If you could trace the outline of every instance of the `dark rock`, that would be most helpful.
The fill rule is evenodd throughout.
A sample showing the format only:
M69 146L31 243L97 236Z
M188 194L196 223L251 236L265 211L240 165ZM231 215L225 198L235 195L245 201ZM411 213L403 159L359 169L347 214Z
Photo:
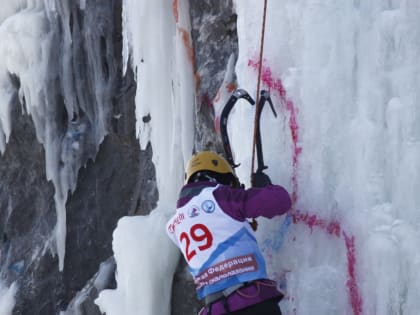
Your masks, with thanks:
M53 196L54 189L51 183L46 181L44 151L42 146L36 140L34 128L31 118L27 115L22 115L21 107L16 98L12 113L12 119L15 126L12 131L5 153L0 158L0 229L3 239L0 249L1 253L0 258L1 277L9 283L17 281L19 288L15 314L42 314L42 311L53 311L45 304L50 304L52 300L58 300L62 287L56 258L52 256L51 234L55 225L56 215ZM31 302L34 298L37 305Z
M180 260L173 280L172 295L172 299L171 303L172 315L197 315L201 307L201 303L197 300L194 282L190 273L187 264L182 256Z
M236 23L237 17L233 10L233 4L231 0L204 0L202 1L190 1L191 30L195 60L196 76L199 81L197 85L196 134L195 144L197 151L207 149L215 150L219 152L223 152L223 148L220 140L215 131L214 124L214 111L212 101L215 97L223 81L230 56L233 55L236 63L238 52L238 41L236 29Z
M82 290L77 293L75 297L70 303L64 315L76 314L81 315L85 314L94 315L102 315L98 306L94 302L98 296L100 291L107 289L115 289L116 285L115 276L116 265L115 261L113 257L101 264L99 271L90 279Z
M54 237L56 214L54 198L55 186L46 179L46 162L45 147L37 141L33 118L23 112L24 106L15 98L12 113L13 129L5 152L0 159L0 277L8 286L16 280L18 287L14 315L56 314L66 309L66 315L97 315L99 311L93 302L101 289L115 287L112 258L112 233L120 217L125 215L148 214L158 201L151 144L142 152L135 136L134 106L135 84L132 68L122 78L121 41L121 0L102 1L86 0L86 10L80 10L77 1L64 0L57 3L57 17L51 21L51 29L56 29L55 37L59 43L65 28L70 28L72 39L71 48L58 44L51 50L51 81L47 82L49 93L45 98L51 106L49 113L55 136L62 145L60 155L68 160L57 159L57 167L68 167L75 179L75 189L67 196L67 232L66 253L63 272L59 272ZM237 58L236 18L231 0L190 1L190 10L196 73L199 79L197 87L196 132L195 145L197 150L210 149L222 152L222 145L214 130L214 113L212 102L223 80L228 60L232 53ZM173 281L172 315L196 314L200 306L195 296L194 284L182 260ZM96 142L100 136L96 126L98 108L104 109L107 134L100 145ZM71 158L64 154L71 145L70 141L78 141L80 148ZM70 89L76 106L69 111L64 89ZM61 56L67 47L71 50L71 58L65 66ZM102 87L102 103L94 96L97 84ZM103 261L108 261L108 273L98 272ZM20 78L13 74L11 80L19 90ZM63 24L67 21L61 14L68 14L68 25ZM98 278L104 280L100 286L97 282ZM152 118L145 116L146 122Z
M238 50L238 43L236 29L236 16L233 10L232 1L220 0L205 0L201 1L190 1L190 13L192 24L192 36L195 59L196 75L199 79L197 87L197 99L195 141L196 150L212 149L219 152L223 152L222 144L214 129L214 111L212 102L223 81L229 57L233 54L237 60ZM197 314L201 306L196 296L194 283L187 269L185 262L181 259L173 280L172 315L190 315Z
M156 188L151 146L142 152L135 136L134 100L135 86L133 72L129 68L125 77L121 77L121 2L116 0L100 4L95 1L88 1L86 11L79 10L76 2L61 2L71 13L70 22L74 39L72 73L75 85L73 91L83 105L78 112L67 113L64 102L63 89L65 74L61 73L50 83L51 93L48 97L53 109L52 113L57 137L64 139L72 127L84 120L88 126L83 135L76 133L72 134L80 144L80 155L75 157L73 167L78 177L75 191L69 194L67 201L67 232L66 253L63 272L59 272L54 240L54 227L56 223L56 215L53 184L46 180L44 146L37 141L34 124L30 116L22 113L22 106L16 97L13 105L12 118L13 129L4 154L0 157L0 277L8 286L15 280L18 285L14 314L19 315L55 314L66 309L71 301L77 298L80 303L81 292L89 291L88 298L82 302L82 314L97 314L97 308L93 301L98 289L87 289L98 271L100 263L112 256L112 233L119 219L124 215L147 214L156 204L158 196ZM96 106L111 106L105 110L108 134L96 150L94 142L96 136L94 123L96 118L94 108L89 105ZM95 71L100 71L99 78L105 81L103 95L104 104L95 104L96 99L92 98ZM53 47L57 50L51 53L52 74L56 69L61 47ZM102 43L90 52L88 41ZM99 53L96 59L87 55ZM100 63L93 65L88 63L93 60ZM18 90L19 78L14 78ZM104 287L112 288L112 281ZM71 306L67 314L73 312ZM79 171L78 164L83 166Z

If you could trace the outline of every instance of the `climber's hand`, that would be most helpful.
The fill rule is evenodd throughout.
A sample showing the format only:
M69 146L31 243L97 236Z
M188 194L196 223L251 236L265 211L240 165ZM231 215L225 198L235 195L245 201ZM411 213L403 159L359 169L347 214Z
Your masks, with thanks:
M261 171L257 171L259 172L253 173L251 179L251 183L252 187L264 187L272 184L271 180L268 175Z

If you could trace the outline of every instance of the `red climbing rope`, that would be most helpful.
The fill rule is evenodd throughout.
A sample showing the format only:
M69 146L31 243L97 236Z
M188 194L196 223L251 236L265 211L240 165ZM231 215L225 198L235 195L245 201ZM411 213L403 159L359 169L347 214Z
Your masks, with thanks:
M257 121L258 117L257 112L258 114L259 97L260 91L261 75L263 55L264 44L265 28L266 20L267 4L267 0L264 0L263 18L262 23L262 28L260 46L259 56L258 73L257 88L255 100L256 100L256 107L254 121L253 143L252 147L251 172L251 179L254 172L254 165L256 145Z

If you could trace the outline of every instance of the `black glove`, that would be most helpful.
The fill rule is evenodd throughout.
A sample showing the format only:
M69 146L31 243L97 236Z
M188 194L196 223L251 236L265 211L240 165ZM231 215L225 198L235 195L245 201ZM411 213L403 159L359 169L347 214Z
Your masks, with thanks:
M257 171L256 173L252 174L251 181L252 188L253 187L264 187L272 184L271 180L268 175L261 171Z

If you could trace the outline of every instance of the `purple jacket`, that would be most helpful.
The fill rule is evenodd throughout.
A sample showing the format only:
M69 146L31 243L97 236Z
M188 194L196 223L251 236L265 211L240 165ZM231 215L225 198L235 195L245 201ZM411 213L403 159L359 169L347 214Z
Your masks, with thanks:
M240 221L244 221L248 218L256 218L260 216L271 218L277 215L282 215L290 209L291 205L291 200L287 191L282 187L278 185L271 185L261 188L252 188L248 189L234 188L222 185L214 191L214 196L224 212L233 218ZM176 207L181 207L187 203L192 197L199 194L202 189L206 187L213 187L218 185L210 182L196 182L198 183L187 184L182 188L178 202Z
M256 218L260 216L271 218L277 215L282 215L290 209L291 205L291 200L289 194L283 187L276 185L271 185L261 188L239 189L208 182L199 182L185 185L181 190L177 205L178 210L189 206L187 205L194 197L199 195L206 188L219 186L213 192L213 196L222 212L233 219L240 222L245 222L247 218ZM252 253L256 253L256 260L262 271L262 277L255 278L253 274L249 274L250 280L240 280L248 284L229 295L228 300L231 310L238 310L259 303L268 299L275 299L280 300L282 295L277 289L275 283L265 278L266 274L264 260L258 249ZM212 314L222 314L224 309L223 303L218 300L211 305L213 309ZM212 295L211 290L217 294L222 291L214 291L215 288L207 289L207 293L203 292L198 294L198 297ZM201 271L193 274L196 284L200 284L202 280L200 274ZM178 219L183 221L185 217L179 218L176 215L169 223L173 221L173 230L177 229L176 224ZM246 247L247 251L252 251L253 242L251 240L250 247ZM185 245L183 241L181 236L181 246ZM203 310L202 314L207 314L207 310ZM218 266L209 264L215 269ZM197 255L201 253L198 249ZM201 229L198 236L201 236ZM228 255L226 259L230 259Z

